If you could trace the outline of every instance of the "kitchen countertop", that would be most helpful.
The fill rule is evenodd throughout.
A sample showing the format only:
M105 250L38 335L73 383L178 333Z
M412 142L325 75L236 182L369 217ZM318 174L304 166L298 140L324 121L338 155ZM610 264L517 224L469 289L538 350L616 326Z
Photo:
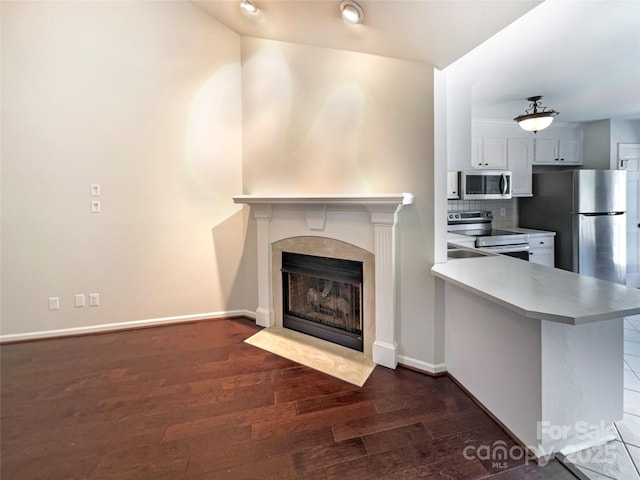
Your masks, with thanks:
M545 231L526 228L520 227L496 227L502 230L517 233L527 234L529 237L548 236L555 236L557 232L549 231ZM464 240L468 240L471 238L475 238L468 235L459 234L454 232L447 232L447 237L448 241Z
M545 231L526 228L520 227L498 227L502 230L525 234L529 235L531 237L544 236L548 236L550 235L555 236L557 232L549 231Z
M576 325L586 323L617 318L640 313L640 290L614 283L501 255L492 255L484 257L470 258L435 264L431 270L432 274L446 281L526 317Z

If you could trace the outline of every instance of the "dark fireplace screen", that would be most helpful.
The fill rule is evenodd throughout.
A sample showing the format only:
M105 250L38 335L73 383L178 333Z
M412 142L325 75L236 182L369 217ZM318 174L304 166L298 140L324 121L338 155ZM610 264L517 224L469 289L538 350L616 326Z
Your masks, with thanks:
M363 351L362 330L362 291L363 275L362 262L282 252L283 303L283 327L304 333L361 351Z

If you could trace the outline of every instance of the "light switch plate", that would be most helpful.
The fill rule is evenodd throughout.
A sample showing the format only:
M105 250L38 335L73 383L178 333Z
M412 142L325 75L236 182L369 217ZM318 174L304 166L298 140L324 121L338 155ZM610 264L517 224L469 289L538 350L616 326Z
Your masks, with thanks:
M93 294L89 294L89 305L92 306L99 306L100 301L99 298L99 294L97 293L91 293Z
M83 294L78 294L74 295L74 303L75 307L84 307L85 305L85 295Z
M99 184L92 184L91 187L91 195L94 196L100 196L101 192L101 189Z
M94 213L100 213L101 211L101 202L98 200L92 200L91 203L91 212Z
M59 297L50 297L49 296L48 301L49 310L57 310L60 308Z

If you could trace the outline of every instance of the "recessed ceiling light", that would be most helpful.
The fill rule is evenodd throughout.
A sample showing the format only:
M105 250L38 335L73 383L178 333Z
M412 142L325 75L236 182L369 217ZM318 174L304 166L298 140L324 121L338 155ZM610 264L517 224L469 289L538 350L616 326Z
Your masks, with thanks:
M343 0L340 4L340 9L342 13L343 18L350 23L357 24L362 22L364 18L364 12L360 5L358 5L355 1L351 0Z
M258 13L258 8L250 1L252 0L242 0L240 4L241 9L245 12L253 15L257 13Z

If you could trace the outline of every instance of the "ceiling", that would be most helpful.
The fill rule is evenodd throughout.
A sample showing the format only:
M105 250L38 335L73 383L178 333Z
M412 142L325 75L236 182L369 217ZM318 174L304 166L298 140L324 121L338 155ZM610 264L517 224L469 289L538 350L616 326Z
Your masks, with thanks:
M357 0L366 13L361 25L347 25L340 17L339 0L252 0L260 10L258 17L250 17L241 11L238 0L191 0L198 6L222 23L241 35L354 51L428 63L453 74L466 77L472 84L474 117L511 119L528 108L527 96L543 95L543 104L560 112L559 121L585 122L609 118L640 118L640 1L634 0L445 0Z

